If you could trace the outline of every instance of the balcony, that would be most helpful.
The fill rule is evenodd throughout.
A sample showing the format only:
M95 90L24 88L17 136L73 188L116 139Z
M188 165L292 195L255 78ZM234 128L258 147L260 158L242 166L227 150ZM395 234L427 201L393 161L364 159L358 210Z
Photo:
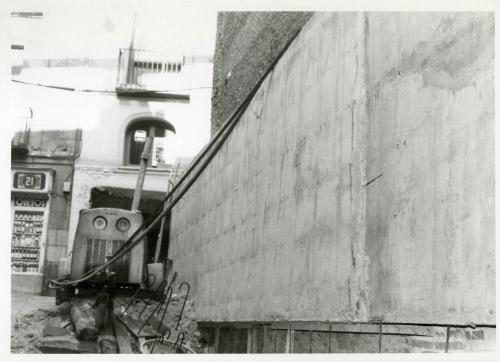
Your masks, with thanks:
M117 77L117 90L146 90L147 86L143 83L144 75L156 73L181 73L183 66L182 58L176 61L172 60L169 61L162 59L160 55L150 51L145 50L121 48L119 51Z
M118 97L125 98L142 99L164 101L170 101L188 103L190 99L189 94L177 94L169 92L148 89L146 82L148 76L154 74L181 73L183 67L183 63L182 59L169 61L164 59L158 54L154 52L144 50L123 48L119 50L116 91Z
M73 159L79 156L81 148L81 129L67 130L37 130L33 131L28 127L21 131L17 131L11 142L12 159L18 160L27 157L35 157L49 159Z
M11 146L12 156L26 156L29 151L30 129L26 126L24 130L18 131L15 133L14 137L11 142Z

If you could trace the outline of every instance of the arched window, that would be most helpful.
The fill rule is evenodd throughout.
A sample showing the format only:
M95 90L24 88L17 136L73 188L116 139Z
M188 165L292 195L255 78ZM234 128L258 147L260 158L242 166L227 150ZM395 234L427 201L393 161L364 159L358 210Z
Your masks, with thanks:
M137 121L133 121L127 128L125 139L125 152L124 163L127 165L140 165L140 157L144 146L144 142L136 142L134 139L134 134L138 131L145 131L147 137L165 137L167 129L175 134L175 129L172 124L164 120L154 119L144 119Z

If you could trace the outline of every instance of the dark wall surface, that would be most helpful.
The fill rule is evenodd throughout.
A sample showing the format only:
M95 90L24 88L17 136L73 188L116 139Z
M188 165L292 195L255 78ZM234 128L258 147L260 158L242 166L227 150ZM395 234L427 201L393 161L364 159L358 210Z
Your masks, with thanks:
M218 14L216 44L214 63L212 109L211 121L212 125L213 134L231 113L245 98L293 35L306 23L313 13L309 12L222 12Z

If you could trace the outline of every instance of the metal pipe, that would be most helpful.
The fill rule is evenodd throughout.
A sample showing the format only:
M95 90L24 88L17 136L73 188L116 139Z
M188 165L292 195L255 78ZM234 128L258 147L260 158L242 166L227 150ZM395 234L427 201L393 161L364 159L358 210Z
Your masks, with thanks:
M163 236L167 215L165 215L162 219L158 236L155 253L154 260L155 263L158 263L160 253L161 249ZM174 175L172 178L172 172L169 176L168 183L167 196L169 195L171 187L171 180L176 178L179 167L179 163L178 162L175 168ZM164 205L164 209L167 205L165 201Z
M134 193L131 209L133 211L139 211L139 206L140 204L142 191L145 178L146 170L148 162L150 157L152 141L152 137L146 137L146 141L144 145L143 151L141 155L141 160L138 177L136 187Z

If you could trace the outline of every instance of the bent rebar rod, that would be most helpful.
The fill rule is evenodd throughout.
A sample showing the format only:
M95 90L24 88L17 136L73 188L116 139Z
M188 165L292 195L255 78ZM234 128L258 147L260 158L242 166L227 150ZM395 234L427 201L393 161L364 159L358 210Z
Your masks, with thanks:
M169 339L171 333L170 329L167 330L168 334L166 335L167 336L163 335L161 337L154 339L150 350L150 354L152 354L155 347L158 343L163 343L163 341L165 341Z
M170 290L170 294L165 304L165 308L162 315L160 322L158 325L158 328L157 333L161 335L164 333L165 333L165 331L161 331L161 326L162 328L164 317L165 319L166 312L168 308L169 304L171 300L172 295L172 291L173 291L171 287L169 287L168 291L167 289L167 294L169 289ZM170 330L170 328L166 326L166 329ZM161 308L160 306L159 312L161 312Z
M174 346L175 352L176 354L181 353L182 353L182 351L181 347L183 346L184 338L184 332L182 332L178 334L175 342L173 348ZM182 336L182 338L181 338L179 343L179 340L180 336Z
M169 286L163 298L154 309L139 329L137 333L138 335L140 332L145 326L149 321L151 318L157 311L165 302L166 299L167 301L167 308L169 303L172 295L172 288Z
M187 290L183 304L175 327L175 330L177 330L182 316L187 299L189 295L190 287L189 283L188 283L184 281L179 285L178 290L180 291L183 285L185 285L187 286Z
M145 310L150 304L151 302L151 298L147 298L145 302L144 301L145 305L141 312L139 314L139 319L142 315L142 314ZM166 283L167 283L167 280L163 280L160 284L155 290L154 292L155 294L163 288L164 288ZM177 277L177 272L174 272L174 273L170 282L168 285L167 289L172 286L172 285L175 281Z
M153 283L155 282L156 276L152 274L151 275L147 275L144 277L137 290L134 294L129 301L127 305L121 313L120 316L123 316L136 298L139 293L143 288L149 280L149 277L153 277Z

